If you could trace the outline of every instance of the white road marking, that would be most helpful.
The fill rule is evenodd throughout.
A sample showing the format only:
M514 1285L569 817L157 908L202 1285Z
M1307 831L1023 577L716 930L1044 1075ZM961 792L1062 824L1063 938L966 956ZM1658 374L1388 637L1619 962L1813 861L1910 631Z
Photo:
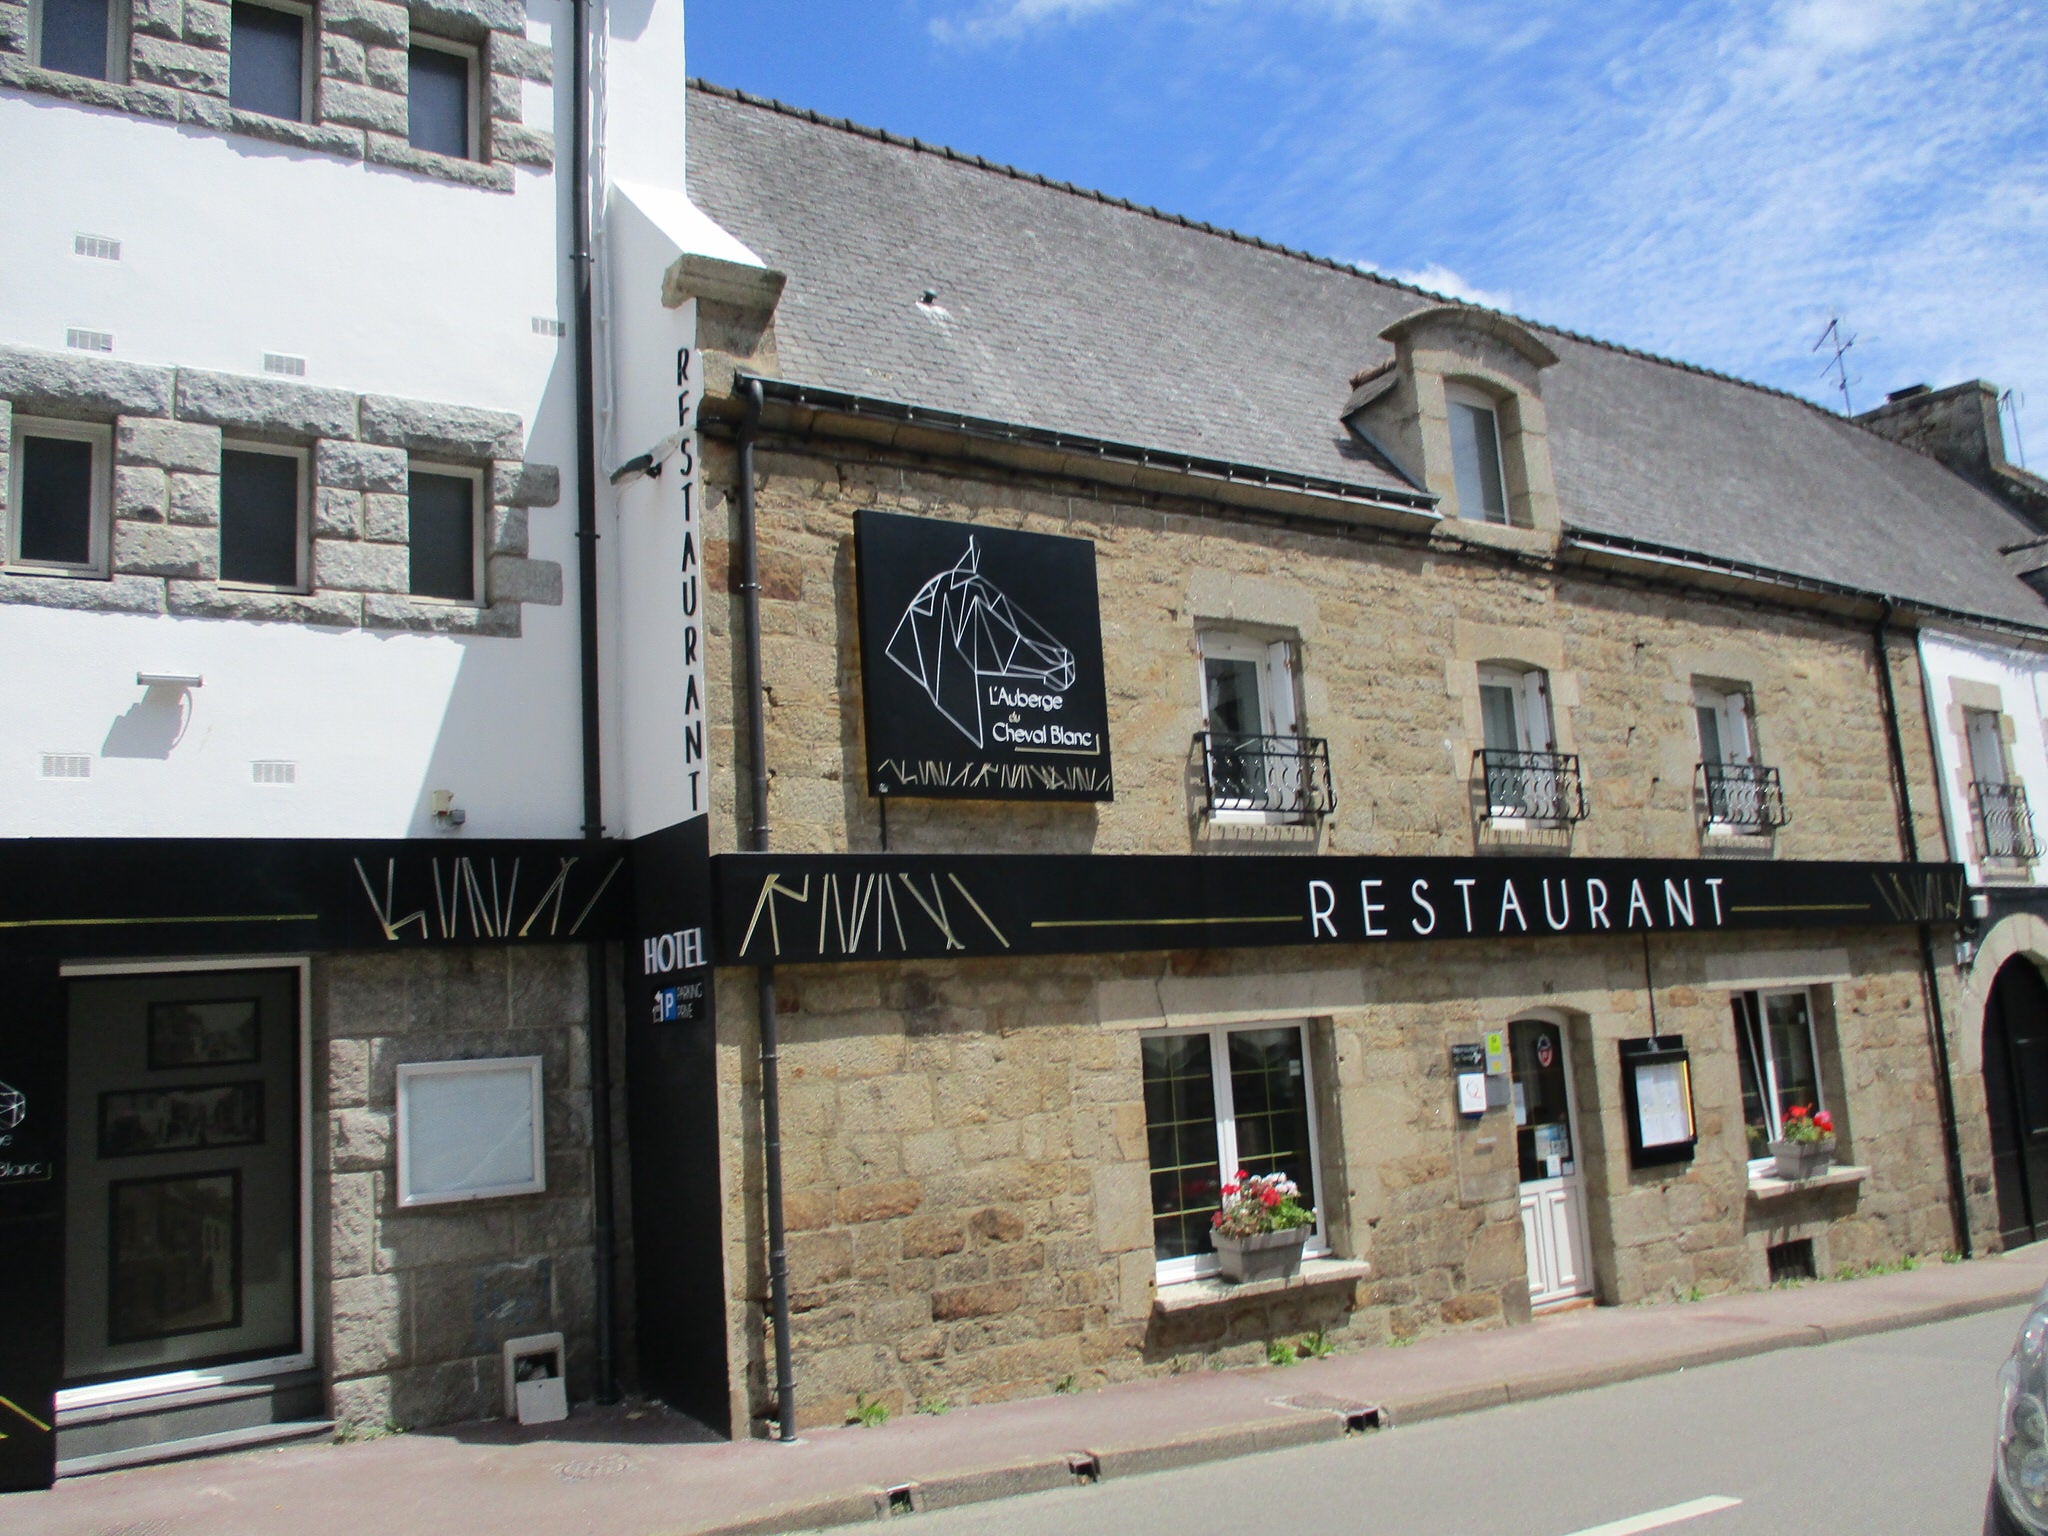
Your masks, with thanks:
M1568 1536L1635 1536L1740 1505L1742 1501L1734 1497L1716 1495L1703 1497L1657 1510L1569 1533Z

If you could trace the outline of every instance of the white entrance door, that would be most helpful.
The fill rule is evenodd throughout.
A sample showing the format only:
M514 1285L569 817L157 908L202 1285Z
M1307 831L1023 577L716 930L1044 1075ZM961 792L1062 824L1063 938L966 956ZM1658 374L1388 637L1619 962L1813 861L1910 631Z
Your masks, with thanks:
M1544 1020L1520 1020L1510 1026L1512 1094L1521 1174L1520 1204L1532 1305L1538 1309L1591 1293L1592 1287L1564 1032L1560 1025Z

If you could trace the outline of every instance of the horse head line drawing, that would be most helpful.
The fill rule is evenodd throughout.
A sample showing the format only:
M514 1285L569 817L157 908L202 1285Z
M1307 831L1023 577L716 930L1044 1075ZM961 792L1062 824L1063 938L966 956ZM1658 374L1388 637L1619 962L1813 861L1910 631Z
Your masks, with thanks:
M886 648L886 656L917 683L940 713L978 748L985 745L982 678L1034 682L1061 694L1072 687L1077 673L1073 653L980 572L981 554L977 539L970 535L966 551L956 564L929 579L910 601Z

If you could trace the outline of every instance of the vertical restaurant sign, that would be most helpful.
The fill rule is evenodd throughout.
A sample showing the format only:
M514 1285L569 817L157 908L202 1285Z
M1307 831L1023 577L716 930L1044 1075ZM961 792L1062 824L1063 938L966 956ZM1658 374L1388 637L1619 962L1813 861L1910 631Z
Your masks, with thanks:
M695 419L700 384L701 358L695 346L681 345L674 352L675 423L682 440L667 474L655 482L662 517L674 519L680 530L677 596L682 626L674 697L681 724L681 759L670 765L683 792L682 820L633 842L641 993L637 1012L648 1025L705 1025L709 1022L711 981L705 939L709 913L708 776L706 759L701 530Z
M856 514L856 552L869 791L876 796L1109 801L1113 788L1094 547L1089 540L863 510Z

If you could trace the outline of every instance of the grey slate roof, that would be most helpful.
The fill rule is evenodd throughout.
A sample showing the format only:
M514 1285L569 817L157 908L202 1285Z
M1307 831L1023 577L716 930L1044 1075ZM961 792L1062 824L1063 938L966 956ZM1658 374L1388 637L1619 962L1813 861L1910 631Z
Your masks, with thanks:
M776 317L781 376L813 386L1375 489L1408 490L1408 483L1354 440L1338 419L1355 373L1392 355L1379 331L1439 297L1329 262L699 83L689 94L689 190L699 206L789 279ZM1542 382L1558 493L1566 529L1642 540L2023 624L2048 625L2048 607L2006 570L1997 548L2032 536L2018 516L1934 462L1805 402L1750 384L1526 322L1561 354Z

